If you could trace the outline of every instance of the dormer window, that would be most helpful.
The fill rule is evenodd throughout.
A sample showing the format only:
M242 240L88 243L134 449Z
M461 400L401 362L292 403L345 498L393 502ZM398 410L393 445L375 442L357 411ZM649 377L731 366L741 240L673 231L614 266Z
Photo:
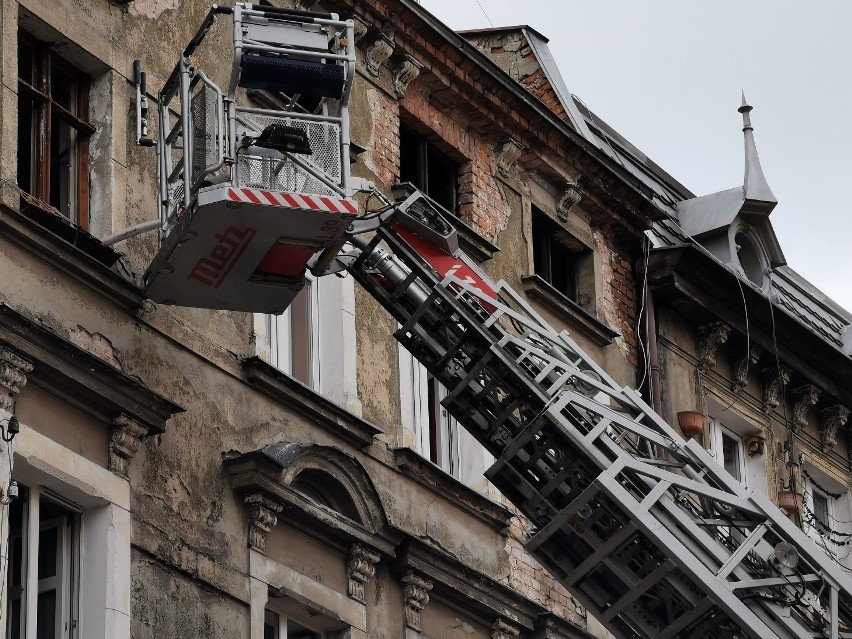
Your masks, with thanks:
M758 248L749 236L743 232L738 232L735 236L735 241L738 260L744 274L753 283L762 288L764 284L765 278L763 262Z

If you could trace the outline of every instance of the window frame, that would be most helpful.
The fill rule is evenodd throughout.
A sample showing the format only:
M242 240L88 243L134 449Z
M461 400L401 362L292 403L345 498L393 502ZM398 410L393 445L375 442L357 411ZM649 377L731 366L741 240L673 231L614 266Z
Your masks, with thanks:
M461 480L461 452L459 426L457 422L440 403L446 396L448 392L403 346L399 345L400 389L400 414L403 427L413 434L416 444L415 451L455 478Z
M733 477L744 487L748 487L748 471L746 461L746 452L743 436L730 428L724 424L717 418L710 416L708 420L709 424L710 446L710 452L719 464L721 466L727 470L724 458L724 438L727 437L735 443L738 452L737 459L737 467L740 477Z
M399 158L400 182L411 182L415 187L452 213L457 213L459 204L459 184L460 168L459 163L438 148L435 144L409 124L400 121L399 140ZM446 193L437 193L431 178L431 170L442 164L447 174L452 174Z
M32 123L28 136L30 140L29 165L29 192L22 188L23 193L32 197L26 199L40 208L55 209L51 204L51 153L53 124L58 121L64 123L76 132L72 160L73 202L69 202L69 210L59 212L70 221L88 230L90 220L89 147L90 137L97 129L89 123L89 106L90 80L89 76L54 52L50 44L41 41L25 31L18 30L18 45L19 58L22 45L31 48L33 53L32 84L22 77L19 59L17 83L19 92L18 157L19 165L18 170L19 182L22 171L20 152L23 133L21 129L20 114L25 99L32 102ZM51 72L54 65L73 79L76 94L73 100L75 114L54 100L51 84Z
M21 604L19 636L13 638L11 626L6 629L7 639L24 639L35 634L35 630L31 633L27 627L32 619L39 623L38 605L41 593L53 590L57 591L55 625L52 637L59 639L78 639L81 614L80 602L81 588L81 549L82 530L80 514L83 510L67 502L37 484L21 484L22 495L17 499L25 499L20 534L14 534L10 526L8 531L9 549L9 560L12 561L12 540L19 535L22 539L20 552L21 586L20 600ZM42 539L42 532L51 528L57 529L56 574L44 577L40 576L40 551ZM45 500L62 509L65 513L47 520L41 520L40 515ZM7 595L6 609L7 615L11 608L12 597L10 591Z
M596 302L594 263L594 250L538 207L532 204L531 209L530 223L532 259L531 270L554 290L572 303L584 309L589 308L594 309ZM591 287L583 287L584 279L590 283ZM557 269L557 265L561 260L561 267Z

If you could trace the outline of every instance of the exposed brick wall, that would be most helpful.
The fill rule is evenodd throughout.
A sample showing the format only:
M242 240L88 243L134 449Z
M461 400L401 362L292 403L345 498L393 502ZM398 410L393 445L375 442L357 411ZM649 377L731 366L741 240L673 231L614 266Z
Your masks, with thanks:
M506 504L517 514L512 520L509 532L508 550L510 570L507 581L510 586L530 599L545 607L557 615L582 627L586 627L586 614L584 608L524 550L525 536L531 525L512 505Z
M531 94L545 104L552 112L563 120L568 121L566 112L522 32L518 31L477 35L470 41L488 56Z
M399 180L399 138L400 116L399 105L397 101L378 91L370 90L367 97L372 117L372 127L371 140L368 150L361 157L367 166L376 176L380 183L387 189Z
M471 130L465 117L449 109L438 109L429 101L428 88L424 83L415 82L410 86L402 103L406 121L415 125L419 123L429 131L430 140L459 163L458 198L460 216L490 241L496 241L498 235L506 226L511 212L499 191L494 176L493 155L496 142L480 135Z
M636 326L638 318L637 292L637 284L629 252L616 238L616 231L611 227L600 227L594 232L595 248L601 259L603 288L599 300L599 314L605 323L621 332L621 336L615 341L624 354L626 360L633 366L638 366L638 344L636 332Z

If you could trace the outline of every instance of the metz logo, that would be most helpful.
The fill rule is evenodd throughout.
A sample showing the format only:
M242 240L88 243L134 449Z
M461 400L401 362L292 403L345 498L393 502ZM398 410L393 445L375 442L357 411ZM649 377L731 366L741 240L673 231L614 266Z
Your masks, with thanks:
M232 226L225 231L214 236L217 243L211 251L208 257L199 258L187 279L195 280L209 287L218 288L231 270L257 233L255 229L248 227L242 230Z

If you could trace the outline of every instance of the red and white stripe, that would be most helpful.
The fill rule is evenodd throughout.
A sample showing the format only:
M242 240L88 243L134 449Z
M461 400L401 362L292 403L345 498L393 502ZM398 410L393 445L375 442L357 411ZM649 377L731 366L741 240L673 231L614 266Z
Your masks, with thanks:
M329 212L358 214L357 204L353 200L322 196L244 188L235 188L229 187L227 191L229 199L240 203L266 204L288 208Z

